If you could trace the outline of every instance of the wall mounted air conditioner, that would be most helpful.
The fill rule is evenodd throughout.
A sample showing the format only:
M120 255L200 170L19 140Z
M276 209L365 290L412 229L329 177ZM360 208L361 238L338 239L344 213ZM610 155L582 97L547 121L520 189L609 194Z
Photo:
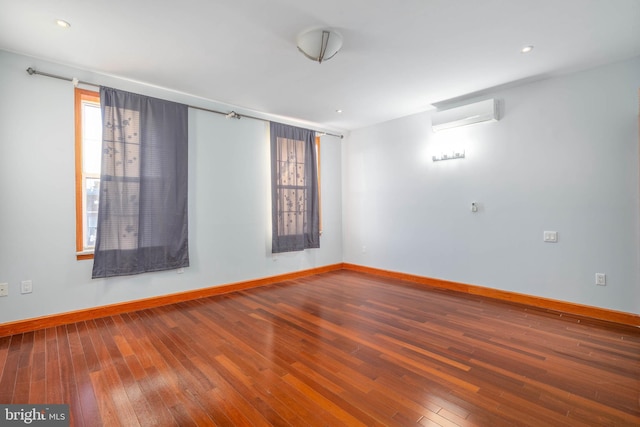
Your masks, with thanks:
M494 99L486 100L449 109L437 111L432 114L432 127L433 131L437 131L484 122L498 121L498 102Z

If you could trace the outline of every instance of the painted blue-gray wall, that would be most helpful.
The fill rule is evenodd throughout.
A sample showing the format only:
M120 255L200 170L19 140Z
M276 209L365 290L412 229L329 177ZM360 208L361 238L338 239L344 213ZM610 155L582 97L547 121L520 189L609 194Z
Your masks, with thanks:
M623 62L496 91L482 97L499 99L504 112L501 121L433 133L430 127L430 111L352 132L343 147L343 249L345 262L640 314L640 278L638 108L640 81L640 57ZM466 150L466 159L434 162L430 156L455 148ZM543 243L543 230L558 231L558 244ZM606 273L607 286L595 286L595 273ZM479 212L471 213L471 202L479 203Z
M78 261L75 255L74 95L72 83L39 76L30 76L24 71L30 66L44 71L98 83L152 96L224 111L229 108L190 96L0 51L0 283L9 282L10 296L0 298L0 323L24 319L270 276L342 262L341 187L341 140L333 137L321 137L323 226L320 249L272 256L270 252L270 209L268 124L252 119L230 120L221 115L189 109L189 232L191 265L182 275L172 271L120 278L91 280L92 260ZM27 279L33 280L33 294L20 295L20 282Z

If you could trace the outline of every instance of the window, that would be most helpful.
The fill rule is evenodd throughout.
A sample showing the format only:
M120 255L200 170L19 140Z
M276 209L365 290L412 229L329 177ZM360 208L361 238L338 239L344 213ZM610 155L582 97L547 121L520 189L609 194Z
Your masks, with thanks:
M92 278L102 278L189 267L188 229L188 106L186 105L102 86L100 90L101 111L103 123L102 130L100 188L100 202L92 274Z
M93 259L93 250L95 246L99 197L100 191L100 174L102 135L100 100L99 93L76 88L75 93L75 147L76 159L75 163L76 175L76 250L78 259Z
M317 142L313 131L271 122L272 196L272 253L295 251L319 247L319 206L317 164L316 160Z

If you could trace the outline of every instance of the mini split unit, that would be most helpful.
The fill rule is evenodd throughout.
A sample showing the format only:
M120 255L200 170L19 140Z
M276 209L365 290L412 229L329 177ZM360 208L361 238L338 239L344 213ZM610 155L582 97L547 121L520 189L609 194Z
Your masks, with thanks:
M437 111L432 115L432 127L433 131L437 131L484 122L494 122L498 120L498 105L497 100L493 99L486 100L449 109Z

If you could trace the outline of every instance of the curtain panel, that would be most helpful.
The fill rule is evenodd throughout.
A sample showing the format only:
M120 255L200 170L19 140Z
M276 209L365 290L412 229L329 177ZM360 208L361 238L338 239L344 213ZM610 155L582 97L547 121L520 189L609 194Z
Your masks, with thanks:
M315 139L315 132L308 130L278 123L270 122L272 194L272 253L295 251L320 247L319 216L319 204Z
M175 269L189 266L187 209L188 141L188 106L109 88L101 87L100 92L103 131L101 171L97 231L92 278L138 274L146 272Z

